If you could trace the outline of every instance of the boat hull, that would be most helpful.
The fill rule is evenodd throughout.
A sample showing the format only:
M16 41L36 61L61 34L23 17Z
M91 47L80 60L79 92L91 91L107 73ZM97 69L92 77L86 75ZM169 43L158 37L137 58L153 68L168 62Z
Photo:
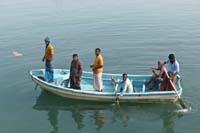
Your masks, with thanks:
M127 95L122 95L121 97L120 93L108 92L110 93L102 92L93 92L77 90L60 86L57 86L53 84L48 83L40 79L36 76L34 75L30 72L33 82L35 82L41 89L52 93L59 96L66 98L81 100L93 101L98 102L112 102L119 101L120 103L123 102L134 102L138 103L138 102L142 103L157 102L176 102L178 98L175 92L173 91L167 92L156 91L158 92L137 92L133 94ZM181 93L178 94L181 95Z

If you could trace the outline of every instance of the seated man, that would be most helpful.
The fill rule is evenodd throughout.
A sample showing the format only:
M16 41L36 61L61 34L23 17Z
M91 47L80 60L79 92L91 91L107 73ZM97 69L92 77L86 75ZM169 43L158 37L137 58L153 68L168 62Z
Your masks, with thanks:
M164 77L163 75L163 80L161 84L160 85L160 91L170 91L174 90L173 85L170 83L173 83L169 81L172 79L169 79L168 75L167 77L168 73L168 72L164 66L164 75L163 73Z
M179 64L177 60L176 59L174 54L171 54L168 56L169 60L164 63L169 65L167 66L168 74L170 76L170 80L172 80L172 81L175 85L176 77L176 76L179 72Z
M124 85L122 89L120 89L121 95L123 95L123 93L128 92L128 93L135 92L135 88L133 86L131 82L128 78L127 74L125 72L122 76L123 80L118 82L115 81L114 77L111 78L111 80L112 80L114 84L119 84L124 83Z
M150 79L149 81L145 82L145 86L147 86L152 83L154 85L150 88L152 88L152 90L158 90L159 88L159 84L163 81L164 71L164 61L160 61L162 60L158 61L158 65L157 68L152 68L153 75ZM158 74L154 71L157 70L160 72Z

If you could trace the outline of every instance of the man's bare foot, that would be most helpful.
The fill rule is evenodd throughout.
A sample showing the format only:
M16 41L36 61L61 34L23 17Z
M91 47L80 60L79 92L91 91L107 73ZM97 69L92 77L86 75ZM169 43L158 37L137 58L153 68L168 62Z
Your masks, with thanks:
M95 90L98 92L103 92L103 90Z

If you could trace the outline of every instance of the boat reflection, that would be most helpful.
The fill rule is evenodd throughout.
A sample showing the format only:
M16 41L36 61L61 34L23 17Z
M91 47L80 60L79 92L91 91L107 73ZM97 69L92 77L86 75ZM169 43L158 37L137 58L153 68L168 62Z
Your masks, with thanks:
M41 90L41 93L37 99L36 104L32 108L41 111L48 111L48 119L53 129L53 133L59 133L59 113L64 111L71 112L71 117L76 125L75 125L77 130L84 130L85 126L94 128L93 130L100 132L105 125L105 124L112 125L119 125L125 128L129 128L138 130L138 125L136 124L148 122L155 121L160 123L161 119L163 127L158 127L165 133L173 133L176 122L176 119L183 116L175 112L176 108L173 104L142 104L120 105L120 106L102 103L89 102L72 100L66 99L52 94Z
M94 110L94 114L96 129L96 131L100 131L100 130L104 125L105 121L105 117L104 110L96 110L95 112Z
M73 118L77 125L77 129L79 129L79 130L83 128L84 127L84 123L83 122L84 116L80 110L79 110L73 109L75 110L71 110L72 114L72 118Z
M51 132L55 133L58 133L58 111L56 110L49 110L48 113L48 119L50 122L50 123L52 126L54 130Z
M163 132L166 133L173 133L176 131L174 130L176 123L176 119L182 117L183 115L183 114L175 112L169 112L167 113L168 112L164 113L161 115L161 119L163 120Z
M53 128L53 133L57 133L58 131L58 116L60 111L67 111L71 112L72 116L71 116L76 124L77 129L80 130L85 127L84 118L85 117L84 112L87 111L92 111L93 115L91 116L94 121L95 121L94 124L97 128L96 129L97 131L101 129L104 125L104 120L105 116L104 115L104 111L106 108L105 104L100 104L96 105L95 103L89 104L88 103L84 101L84 102L73 100L63 98L50 93L49 92L41 91L41 93L37 99L36 103L33 107L33 109L35 109L39 111L47 111L48 113L48 119Z
M127 109L126 111L126 107L125 110L119 106L115 106L117 107L113 109L112 122L113 124L118 122L119 120L121 122L123 127L128 127L129 116L128 113L129 113Z

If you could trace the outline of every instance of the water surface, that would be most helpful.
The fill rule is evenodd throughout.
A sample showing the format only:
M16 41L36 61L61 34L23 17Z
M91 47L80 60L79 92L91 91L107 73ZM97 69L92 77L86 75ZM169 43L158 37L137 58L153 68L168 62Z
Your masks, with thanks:
M199 125L200 119L200 104L199 73L200 61L199 57L200 45L200 4L199 0L169 0L165 1L157 0L72 0L1 0L0 7L0 74L0 82L1 86L0 93L0 132L5 133L41 133L56 132L60 133L69 132L116 132L144 132L153 133L157 132L166 133L187 133L189 132L198 133L200 129ZM175 113L178 107L173 104L139 104L115 106L111 104L100 104L76 101L61 98L46 92L41 91L39 88L35 90L35 86L27 72L32 69L45 68L41 60L44 52L44 44L43 40L46 36L50 37L55 49L54 68L69 68L72 54L77 52L81 61L83 62L84 70L90 71L89 65L92 63L94 56L94 49L100 46L105 62L104 72L113 73L144 74L151 74L149 67L156 65L157 60L161 59L166 60L169 53L175 53L180 65L183 89L183 99L192 110L190 113L184 114ZM20 57L15 57L12 51L17 51L24 54Z

